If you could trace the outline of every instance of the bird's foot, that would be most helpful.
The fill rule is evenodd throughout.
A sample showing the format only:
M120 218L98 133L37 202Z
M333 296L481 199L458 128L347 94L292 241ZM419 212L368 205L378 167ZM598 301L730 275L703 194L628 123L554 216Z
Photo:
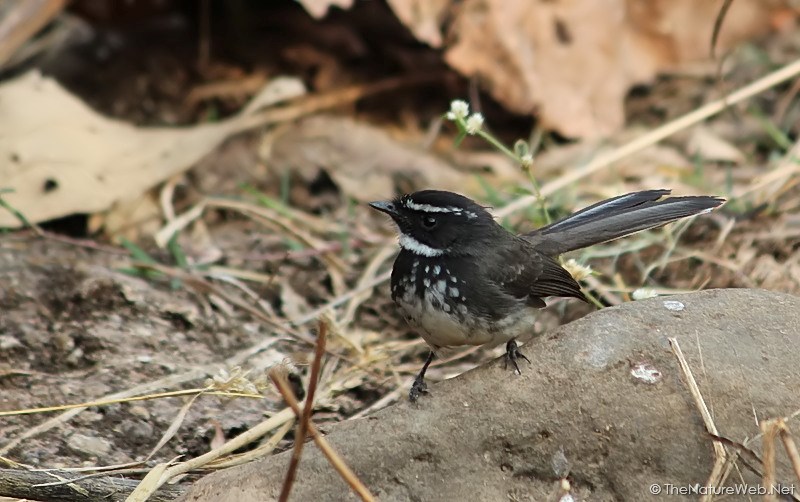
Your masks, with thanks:
M519 359L523 359L531 365L531 361L525 355L520 352L516 341L513 339L506 343L505 366L506 370L510 361L513 367L517 374L522 375L518 365L517 360Z
M428 394L427 384L425 383L424 379L418 376L414 381L409 392L409 400L413 403L417 401L418 397L422 394Z

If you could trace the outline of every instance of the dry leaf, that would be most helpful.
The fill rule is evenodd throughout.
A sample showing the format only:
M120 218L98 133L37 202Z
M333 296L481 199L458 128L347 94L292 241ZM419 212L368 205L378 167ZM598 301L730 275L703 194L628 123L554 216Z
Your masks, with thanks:
M353 0L297 0L311 16L317 19L323 18L327 13L331 6L336 6L342 9L349 9L353 4Z
M266 163L277 172L294 171L308 181L316 180L320 169L324 169L343 193L358 201L367 201L385 198L396 192L396 186L405 182L417 187L438 187L444 189L464 190L469 176L460 173L449 164L426 152L397 142L380 129L347 118L328 116L316 116L284 127L266 138L262 151Z
M661 70L674 68L682 64L708 58L712 29L722 1L666 0L643 2L639 0L582 0L539 2L496 0L467 0L458 8L451 35L455 42L444 54L448 63L464 75L479 76L493 96L510 109L520 113L536 113L545 128L555 129L570 137L605 136L620 128L624 123L623 100L631 85L650 80ZM726 16L716 53L723 53L736 42L770 30L770 13L787 2L782 1L736 0Z
M414 35L417 39L428 44L432 47L437 48L441 47L443 39L440 27L443 18L451 4L451 0L388 0L388 3L397 17Z
M222 426L218 420L212 420L211 422L214 428L214 435L211 440L209 446L210 450L214 450L222 447L227 441L224 430Z
M76 213L93 213L108 209L116 203L134 200L147 190L175 174L188 169L232 134L238 132L250 116L243 113L225 121L185 128L141 128L101 116L50 78L43 77L34 71L0 85L0 157L6 160L0 164L0 188L10 188L15 191L2 197L34 223ZM287 97L268 85L255 99L261 106ZM0 227L16 227L21 223L7 211L0 211ZM290 95L298 90L296 85L289 85L283 80L276 83Z
M280 293L281 309L286 318L291 319L298 319L311 310L306 298L294 290L288 281L282 281L280 285Z
M699 156L702 160L707 161L729 162L737 164L743 163L745 159L744 154L731 143L725 140L713 132L708 127L702 126L696 126L692 131L687 145L687 149L690 154Z

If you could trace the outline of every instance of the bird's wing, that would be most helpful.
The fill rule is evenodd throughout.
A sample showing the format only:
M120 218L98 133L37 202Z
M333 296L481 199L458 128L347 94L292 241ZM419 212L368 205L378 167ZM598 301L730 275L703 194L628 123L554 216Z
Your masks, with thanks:
M535 250L530 244L519 238L517 245L501 250L494 254L493 259L497 261L486 269L492 271L489 278L505 293L517 298L527 298L528 303L534 307L541 307L545 306L544 298L549 296L572 297L587 301L578 283L556 260Z

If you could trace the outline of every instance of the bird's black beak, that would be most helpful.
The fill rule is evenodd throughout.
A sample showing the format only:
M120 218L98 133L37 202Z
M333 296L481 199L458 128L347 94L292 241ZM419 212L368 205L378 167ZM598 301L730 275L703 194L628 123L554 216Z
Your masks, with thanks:
M375 201L368 204L372 207L377 210L387 214L393 217L397 215L397 210L394 202L388 201Z

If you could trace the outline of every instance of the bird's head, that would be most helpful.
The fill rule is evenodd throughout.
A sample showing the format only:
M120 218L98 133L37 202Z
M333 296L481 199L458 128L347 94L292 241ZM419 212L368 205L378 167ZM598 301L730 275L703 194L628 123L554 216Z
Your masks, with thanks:
M399 243L402 248L416 254L429 257L447 255L469 255L481 252L484 244L492 238L500 227L486 209L467 197L452 192L433 190L423 190L388 201L371 202L370 207L389 215L397 225L399 232Z

